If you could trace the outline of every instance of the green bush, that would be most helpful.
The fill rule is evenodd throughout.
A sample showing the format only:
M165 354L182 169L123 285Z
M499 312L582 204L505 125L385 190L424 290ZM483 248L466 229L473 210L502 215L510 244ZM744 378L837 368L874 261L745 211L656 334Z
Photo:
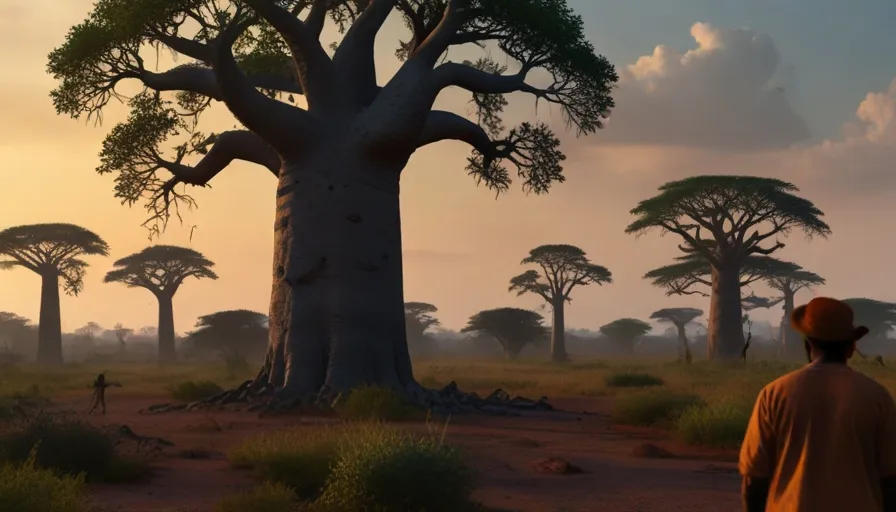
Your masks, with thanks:
M21 464L7 464L0 466L0 510L20 512L87 512L89 507L83 476L61 476L50 470L37 468L33 454Z
M204 399L224 391L218 384L210 381L186 381L173 388L171 394L175 400L192 402Z
M691 444L708 446L718 448L738 448L744 437L750 417L751 411L728 402L716 402L714 403L697 405L689 408L683 412L677 420L677 431L685 442Z
M247 492L224 497L216 504L215 512L296 512L299 508L294 492L287 485L265 482Z
M433 433L422 437L375 424L362 426L341 442L339 456L316 507L321 510L337 512L348 511L400 511L453 512L470 508L470 495L475 487L474 474L458 450L444 443L442 438Z
M343 403L338 405L338 409L341 415L350 419L392 421L406 421L419 416L419 412L390 389L372 386L365 386L354 389Z
M322 428L304 428L266 433L260 436L250 439L229 452L229 460L234 467L243 468L251 468L261 479L290 487L301 499L312 499L317 497L330 474L332 466L335 462L340 438L345 436L345 426Z
M150 474L148 466L142 461L121 458L116 451L114 439L108 434L88 424L75 419L55 417L47 414L39 414L12 426L0 436L0 461L11 463L23 463L32 457L36 467L54 470L64 475L73 476L83 474L88 481L122 482L138 480Z
M617 373L607 376L605 384L609 387L645 387L662 386L665 382L660 378L646 373L628 372Z
M647 391L619 397L615 400L613 417L616 422L622 424L640 426L672 426L677 417L690 407L703 403L699 396L679 394L666 391Z

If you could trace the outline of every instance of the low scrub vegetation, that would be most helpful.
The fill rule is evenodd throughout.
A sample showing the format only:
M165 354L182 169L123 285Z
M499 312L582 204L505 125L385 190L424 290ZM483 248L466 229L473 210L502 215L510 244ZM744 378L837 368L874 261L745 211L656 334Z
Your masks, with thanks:
M643 391L617 397L614 406L613 417L616 423L637 426L646 426L671 427L682 413L690 407L700 404L702 401L700 397L688 394L680 394L662 390Z
M421 411L409 404L390 389L372 386L365 386L353 390L348 396L345 401L338 405L339 414L347 419L364 420L397 421L404 421L414 419L418 419L422 417Z
M685 442L697 445L703 445L718 448L738 448L742 441L750 418L751 410L727 401L720 401L692 406L684 411L677 419L676 430Z
M282 484L265 482L247 492L223 497L216 505L215 512L297 512L302 509L292 488Z
M224 391L222 387L215 382L203 380L204 381L185 381L174 387L171 392L172 397L176 400L190 402L204 399Z
M0 435L0 463L21 464L31 460L35 467L54 471L62 475L74 476L82 475L89 481L118 482L136 481L147 477L151 471L145 461L121 457L116 450L115 439L109 434L81 421L42 413L12 425Z
M609 387L645 387L662 386L665 382L660 378L647 373L627 372L617 373L609 375L606 379L606 385Z
M34 453L20 463L7 463L0 465L0 510L20 512L88 512L88 500L83 477L61 475L51 470L38 467L35 461Z
M350 510L403 510L437 512L473 510L470 496L475 484L475 479L462 454L454 447L445 443L442 434L433 430L424 435L410 433L376 422L365 422L322 427L303 427L264 435L249 441L230 452L230 460L235 466L253 468L265 481L286 486L305 502L305 509L326 512L340 512Z

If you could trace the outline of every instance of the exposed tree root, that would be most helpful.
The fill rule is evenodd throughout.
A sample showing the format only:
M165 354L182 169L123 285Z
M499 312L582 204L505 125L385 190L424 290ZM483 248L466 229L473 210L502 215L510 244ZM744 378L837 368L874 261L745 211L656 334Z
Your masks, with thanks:
M323 410L333 410L343 398L342 393L329 389L323 389L319 393L305 396L290 396L282 390L276 390L272 385L252 380L248 380L235 389L223 392L201 400L186 404L164 404L154 405L140 411L141 414L155 414L179 411L188 411L218 409L232 409L258 412L261 416L288 412L300 409L317 408ZM517 396L511 396L500 387L484 398L473 392L466 393L459 390L453 381L440 390L427 389L416 384L406 391L406 398L413 404L439 415L479 412L501 415L516 415L528 411L550 411L554 410L545 397L535 400Z

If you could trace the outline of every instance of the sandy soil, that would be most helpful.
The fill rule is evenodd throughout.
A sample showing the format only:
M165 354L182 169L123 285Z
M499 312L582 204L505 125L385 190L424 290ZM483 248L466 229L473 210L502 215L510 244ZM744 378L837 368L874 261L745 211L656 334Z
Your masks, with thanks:
M556 407L587 414L517 417L466 416L452 418L448 430L449 440L468 449L481 476L481 487L475 497L487 505L526 512L645 512L702 511L723 512L739 510L739 478L736 473L735 453L708 451L680 445L661 432L644 429L610 427L607 420L608 399L555 400ZM139 415L139 409L164 400L154 399L111 400L106 416L88 417L95 425L127 425L139 435L162 437L174 443L153 459L157 472L150 482L133 485L105 485L92 487L92 494L103 512L209 512L221 496L250 488L255 483L250 474L229 468L224 455L229 447L261 431L282 428L298 422L326 421L320 419L296 417L258 418L255 414L243 412L191 412L156 415ZM550 457L561 458L581 468L583 473L562 475L540 473L534 464ZM659 459L634 456L633 449L650 442L677 455L673 458ZM81 410L88 396L58 404L62 409Z

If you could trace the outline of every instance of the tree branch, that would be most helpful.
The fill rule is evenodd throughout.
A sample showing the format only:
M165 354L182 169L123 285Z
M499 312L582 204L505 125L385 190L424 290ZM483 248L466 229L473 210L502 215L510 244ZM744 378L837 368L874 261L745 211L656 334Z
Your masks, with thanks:
M314 122L308 113L268 97L256 89L246 76L239 68L234 58L232 46L239 35L247 28L248 23L230 23L219 37L219 47L213 59L213 67L223 101L238 120L250 130L256 133L271 144L280 154L294 154L313 144L314 135L317 131Z
M429 113L418 143L418 148L434 143L447 140L456 140L464 142L471 146L484 155L488 155L493 152L493 141L481 126L453 112L434 110Z
M334 55L333 63L342 82L349 85L352 96L351 100L355 105L366 106L370 104L377 95L376 67L374 51L376 37L389 15L395 7L399 0L372 0L369 4L349 28Z
M447 62L436 67L433 73L433 80L439 90L452 86L456 86L478 94L506 94L514 92L525 92L541 97L546 97L547 90L541 90L530 85L525 82L529 70L525 67L515 74L509 75L496 74L477 69L469 65L453 62Z
M246 0L253 10L272 26L283 38L289 47L296 66L299 82L304 90L310 109L314 105L321 104L325 105L338 100L338 93L334 94L333 63L321 45L317 34L287 10L279 6L271 0Z
M438 60L444 53L452 43L459 30L463 25L464 17L460 10L460 5L461 0L449 0L444 14L440 22L432 32L417 48L414 52L412 59L418 59L425 63L430 67L434 67Z

